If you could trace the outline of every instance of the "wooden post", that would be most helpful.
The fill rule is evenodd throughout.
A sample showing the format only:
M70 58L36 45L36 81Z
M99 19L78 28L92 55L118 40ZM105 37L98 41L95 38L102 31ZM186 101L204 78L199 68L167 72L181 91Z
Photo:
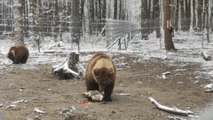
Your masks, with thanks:
M121 50L121 38L119 38L118 41L118 46L119 46L118 50Z
M130 31L128 34L128 38L127 36L128 40L128 44L130 42L132 38L131 33Z
M164 37L165 49L168 51L176 51L176 50L173 43L172 39L172 35L171 35L173 31L172 32L173 28L171 27L170 12L170 5L169 7L170 3L170 0L164 0L164 5L163 3L164 7Z
M124 48L126 51L127 47L127 39L129 38L126 37L122 40L124 40Z

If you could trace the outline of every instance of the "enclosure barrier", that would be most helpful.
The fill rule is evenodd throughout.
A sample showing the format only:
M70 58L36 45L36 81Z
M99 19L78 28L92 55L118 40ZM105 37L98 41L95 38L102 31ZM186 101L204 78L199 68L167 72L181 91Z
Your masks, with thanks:
M131 35L132 37L132 33L128 33L127 35L123 37L119 37L110 45L105 49L108 50L113 50L111 51L120 50L126 50L128 47L128 45L132 38Z

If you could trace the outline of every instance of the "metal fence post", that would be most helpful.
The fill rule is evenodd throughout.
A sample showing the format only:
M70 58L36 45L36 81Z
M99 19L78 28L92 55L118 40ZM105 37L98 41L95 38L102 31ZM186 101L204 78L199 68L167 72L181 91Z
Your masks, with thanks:
M119 38L118 41L118 47L119 45L118 50L121 50L121 38Z

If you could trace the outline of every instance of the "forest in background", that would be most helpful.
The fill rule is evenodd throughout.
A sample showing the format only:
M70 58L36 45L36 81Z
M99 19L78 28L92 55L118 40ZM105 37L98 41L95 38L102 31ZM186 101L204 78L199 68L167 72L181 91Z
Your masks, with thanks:
M76 0L16 0L21 2L21 15L22 17L20 27L22 28L24 36L26 37L34 35L35 36L41 35L44 36L50 36L54 38L54 41L59 41L63 40L62 33L70 33L70 36L74 42L79 40L81 36L85 34L94 35L98 36L101 33L102 36L109 35L109 31L116 37L124 35L132 31L139 30L141 29L141 33L147 36L155 31L156 31L158 38L160 35L160 29L162 28L163 2L162 0ZM213 8L212 4L213 0L170 0L171 19L171 23L173 27L176 31L205 31L212 32L213 14ZM0 32L1 38L14 36L14 28L16 20L13 8L18 5L15 0L0 0Z

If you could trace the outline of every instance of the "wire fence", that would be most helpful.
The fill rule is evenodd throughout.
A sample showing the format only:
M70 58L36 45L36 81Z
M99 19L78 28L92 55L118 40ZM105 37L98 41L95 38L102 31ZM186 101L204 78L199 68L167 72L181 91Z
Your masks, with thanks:
M80 27L72 27L72 24L78 24L81 22L72 22L70 18L64 19L57 17L48 17L44 18L44 16L40 18L39 23L37 23L34 21L30 21L29 18L22 20L24 21L22 27L24 34L25 38L28 38L34 36L34 40L38 45L42 43L45 37L49 37L55 42L62 41L70 43L72 42L72 36L71 36L73 28L80 29L81 33L78 33L82 36L89 33L90 35L94 36L91 42L94 45L105 41L104 47L108 48L111 45L116 41L119 42L115 44L123 43L124 46L127 44L126 37L130 32L133 38L135 34L140 33L148 36L154 32L158 33L156 37L162 37L161 33L162 25L160 25L159 19L147 19L145 24L138 23L129 21L120 20L106 19L99 21L95 21L88 23L85 21L81 23L83 25ZM191 31L189 30L197 31L197 35L202 36L202 41L207 41L207 34L211 34L212 34L212 29L207 33L206 24L196 26L195 22L193 22L189 19L183 19L179 21L180 23L173 24L173 26L175 31ZM14 33L13 19L7 18L9 19L0 19L0 39L5 40L9 39L13 39ZM114 47L117 49L121 49L126 48L121 46ZM80 40L80 44L85 41ZM189 26L193 23L192 27ZM211 36L210 38L211 42L212 40ZM176 35L176 33L173 34Z

